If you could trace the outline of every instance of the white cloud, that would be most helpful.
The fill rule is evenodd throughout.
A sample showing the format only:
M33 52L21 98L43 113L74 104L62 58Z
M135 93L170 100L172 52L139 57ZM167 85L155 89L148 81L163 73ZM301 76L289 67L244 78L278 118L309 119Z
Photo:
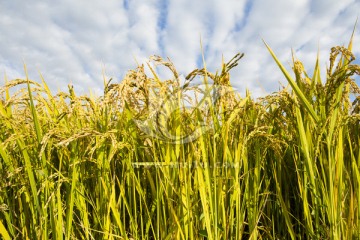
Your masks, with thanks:
M68 83L73 82L76 91L82 94L87 93L89 88L98 93L102 93L102 71L104 66L108 76L120 81L126 71L136 67L135 59L142 63L151 55L156 54L168 57L173 61L179 72L185 75L201 63L200 35L202 39L207 67L213 71L220 68L222 56L228 61L238 52L244 52L245 56L240 62L238 67L232 70L232 82L244 94L246 87L256 96L279 89L279 82L286 83L262 42L263 37L283 63L290 69L291 49L295 51L297 57L304 62L305 67L311 70L315 62L318 49L320 53L320 65L324 68L328 58L329 51L332 46L347 44L356 18L360 13L360 2L356 0L323 0L313 1L307 0L289 1L285 0L201 1L166 1L162 0L140 1L81 1L59 0L50 2L38 1L25 2L18 0L0 2L0 70L6 72L9 78L24 77L23 68L23 60L27 64L31 79L39 79L37 71L41 71L52 89L66 91ZM359 37L360 33L357 26L353 51L360 57Z

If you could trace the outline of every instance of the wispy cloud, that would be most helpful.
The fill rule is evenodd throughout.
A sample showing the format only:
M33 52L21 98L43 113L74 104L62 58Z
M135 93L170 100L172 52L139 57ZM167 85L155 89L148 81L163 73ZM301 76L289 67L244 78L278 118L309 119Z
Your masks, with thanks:
M291 59L291 48L295 51L297 57L304 62L306 68L311 69L319 49L322 67L326 64L330 47L337 45L347 44L356 19L360 12L360 2L355 0L324 0L312 1L308 0L290 1L285 0L269 1L263 0L193 1L189 0L179 1L152 0L148 1L125 0L121 1L80 1L58 0L50 3L38 0L29 2L15 0L0 2L0 70L6 72L8 78L24 77L23 68L23 61L27 64L31 79L38 79L38 70L42 72L53 91L65 90L70 81L79 93L88 92L89 88L98 93L102 93L102 71L105 67L106 75L120 81L128 69L136 68L136 60L142 63L151 55L156 54L168 57L173 61L179 71L184 75L202 64L200 42L201 36L207 66L212 72L220 67L222 56L226 61L239 52L245 52L245 57L232 72L233 84L243 93L247 87L257 96L277 90L280 82L286 84L262 42L262 38L266 40L287 67ZM360 57L360 33L357 29L354 46L354 53Z

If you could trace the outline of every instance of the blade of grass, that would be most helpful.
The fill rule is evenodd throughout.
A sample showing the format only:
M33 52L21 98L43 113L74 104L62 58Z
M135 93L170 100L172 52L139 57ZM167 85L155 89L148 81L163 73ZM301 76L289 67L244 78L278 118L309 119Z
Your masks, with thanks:
M11 238L9 234L6 229L1 220L0 221L0 234L4 239L5 240L10 240Z
M266 46L268 50L279 67L283 73L285 77L288 81L295 93L299 98L302 103L303 103L305 107L309 112L316 123L320 122L319 121L319 118L311 105L301 90L285 68L281 63L267 43L263 40L263 41Z

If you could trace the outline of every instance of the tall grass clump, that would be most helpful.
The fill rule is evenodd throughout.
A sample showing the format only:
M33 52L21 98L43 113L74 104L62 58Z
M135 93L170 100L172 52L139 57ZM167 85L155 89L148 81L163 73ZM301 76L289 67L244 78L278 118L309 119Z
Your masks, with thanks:
M243 54L238 54L227 63L223 62L220 72L210 73L206 68L196 69L182 81L171 61L154 56L148 66L152 73L151 78L146 74L144 65L130 71L120 83L114 83L104 78L104 93L101 97L77 95L70 84L68 92L52 93L41 76L42 84L28 79L6 80L0 91L0 237L6 239L357 239L360 235L360 90L353 77L360 74L360 66L353 64L352 40L348 47L335 47L331 49L326 79L321 79L319 62L317 58L312 76L307 73L299 60L293 58L293 75L288 72L268 45L266 46L291 86L254 101L249 92L242 97L231 87L229 71L237 65ZM165 66L175 76L169 80L160 80L153 65Z

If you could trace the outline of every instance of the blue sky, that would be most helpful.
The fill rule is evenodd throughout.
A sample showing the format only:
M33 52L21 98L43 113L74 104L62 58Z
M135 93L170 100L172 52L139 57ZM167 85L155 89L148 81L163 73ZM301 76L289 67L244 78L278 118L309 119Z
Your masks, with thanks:
M296 57L304 63L306 69L311 70L314 65L318 49L320 53L320 64L324 71L327 65L330 48L337 45L347 45L357 18L360 14L360 0L352 0L234 0L210 1L178 0L170 1L156 0L138 1L134 0L118 1L111 0L105 1L75 1L65 0L43 1L38 0L30 1L13 0L0 2L0 69L9 79L24 78L23 62L26 62L30 78L40 82L39 70L53 91L67 91L67 84L72 83L79 94L86 94L90 90L101 95L103 88L102 72L104 68L106 77L113 77L115 82L120 82L128 70L136 68L137 62L145 64L149 57L154 54L170 58L180 73L185 76L195 68L202 67L200 41L202 39L207 67L212 72L220 68L222 57L229 61L238 51L246 54L240 61L239 66L232 70L231 75L232 84L243 94L247 88L257 97L279 90L281 84L287 84L263 43L262 38L268 43L287 68L291 71L291 49L295 49ZM356 28L353 51L360 59L360 23ZM170 75L159 68L159 73L166 78Z

